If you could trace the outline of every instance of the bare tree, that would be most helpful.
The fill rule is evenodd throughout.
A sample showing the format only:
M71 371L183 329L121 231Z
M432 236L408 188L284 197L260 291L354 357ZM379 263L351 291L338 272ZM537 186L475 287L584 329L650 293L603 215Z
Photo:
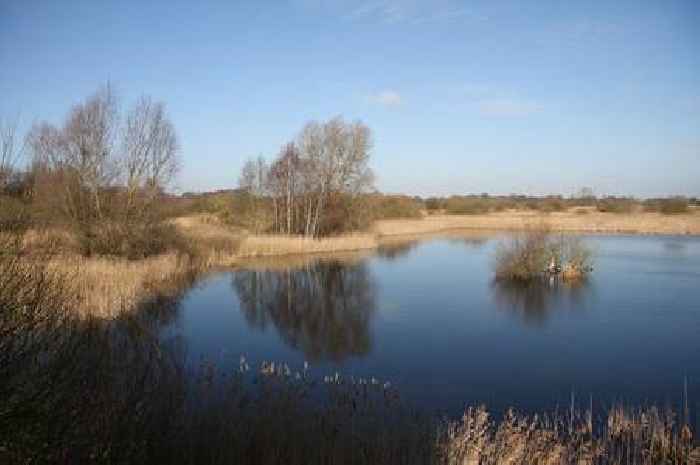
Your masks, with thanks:
M322 124L311 122L303 129L298 142L305 167L305 188L307 195L305 235L317 236L323 219L324 209L331 194L341 194L352 198L365 191L372 185L373 177L368 164L372 145L371 132L367 126L360 122L349 124L339 117Z
M372 188L373 176L368 164L372 145L370 128L359 122L347 124L342 118L338 117L323 123L311 122L304 127L296 141L285 145L270 167L267 176L267 190L265 194L270 196L273 213L273 230L279 232L317 236L330 232L329 216L344 217L343 223L347 226L353 223L352 206L358 197ZM251 161L242 170L241 187L252 186L256 177L256 163Z
M267 193L269 168L263 157L260 156L256 158L247 160L243 166L239 180L239 187L246 194L248 205L248 216L250 220L250 225L256 233L261 232L264 228L266 222L265 199Z
M142 97L133 108L127 117L122 140L122 163L121 167L127 194L126 207L127 216L132 215L139 205L141 210L152 202L160 192L172 182L180 167L178 155L179 151L177 138L174 127L165 112L165 107L163 103L153 101L148 97Z
M107 85L70 111L63 126L59 129L46 122L34 125L26 139L32 158L32 171L36 174L39 193L48 210L62 211L68 219L78 224L89 224L94 221L129 221L137 216L143 219L157 197L172 181L179 168L179 149L175 130L165 111L164 105L147 97L141 98L128 113L122 126L117 99L111 88Z
M4 191L9 183L18 163L23 156L25 149L25 145L24 141L20 141L17 135L18 120L12 121L4 121L0 120L0 193Z
M296 211L297 195L297 181L301 174L302 167L298 151L294 143L288 143L282 149L279 155L270 168L269 180L268 181L273 198L275 213L275 227L278 232L283 232L289 235L294 230L296 219L295 215ZM282 212L278 214L278 210Z

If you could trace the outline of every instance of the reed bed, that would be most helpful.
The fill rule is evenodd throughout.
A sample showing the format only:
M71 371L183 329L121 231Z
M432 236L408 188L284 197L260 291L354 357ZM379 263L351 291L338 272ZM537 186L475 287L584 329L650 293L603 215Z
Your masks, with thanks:
M430 215L421 219L380 220L374 224L373 231L382 236L433 233L443 231L462 229L513 230L523 230L531 223L545 222L553 229L559 231L612 234L622 233L639 234L700 234L700 214L694 212L669 216L658 213L638 212L627 214L616 214L591 211L585 215L572 211L546 213L527 211L511 211L472 215Z
M175 253L169 253L137 261L113 258L72 256L63 255L52 258L48 263L48 271L62 277L67 288L71 290L78 299L75 309L78 315L112 319L118 316L122 312L135 308L140 304L159 295L173 292L181 286L183 277L192 273L190 260Z
M317 239L299 236L266 235L248 236L242 241L238 253L239 257L253 257L278 256L300 254L329 253L374 249L378 244L376 237L370 234L350 234L341 236Z
M618 405L609 410L601 420L595 421L592 411L527 416L509 410L500 421L493 421L485 407L467 408L461 420L447 423L440 441L440 451L445 463L450 465L509 464L590 465L635 464L642 465L665 464L693 464L700 460L700 449L693 448L692 433L688 425L678 422L674 413L669 410L661 411L657 407L639 408L628 408Z

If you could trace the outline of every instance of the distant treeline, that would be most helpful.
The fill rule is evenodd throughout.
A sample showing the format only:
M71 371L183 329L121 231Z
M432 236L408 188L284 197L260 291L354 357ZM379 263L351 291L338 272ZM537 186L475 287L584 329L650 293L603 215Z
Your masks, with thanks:
M672 197L641 200L630 197L605 196L600 198L593 196L572 196L567 198L560 195L538 196L513 195L503 196L493 196L486 194L457 196L444 197L416 198L416 202L420 200L429 212L442 211L449 214L477 214L510 210L532 210L544 212L552 212L563 211L573 208L582 207L579 212L584 213L592 209L600 212L613 213L628 213L644 211L665 213L670 214L687 212L690 205L700 205L698 198Z
M479 214L508 211L560 212L570 210L577 214L587 214L592 211L619 214L641 212L657 212L665 214L688 213L692 206L700 206L699 199L679 197L650 199L643 200L627 197L612 197L590 198L554 196L537 197L520 195L504 196L491 196L487 194L428 198L404 195L389 195L378 193L365 193L353 196L352 225L359 229L367 227L373 221L382 219L419 218L425 215L438 214L458 215ZM227 222L265 232L281 232L274 225L274 198L266 196L257 197L255 209L250 208L251 199L244 190L236 189L205 193L187 193L171 200L173 206L178 205L182 211L204 211L220 216ZM348 224L330 221L341 213L336 212L338 204L331 204L328 211L329 217L328 228L323 232L334 233L345 231ZM250 216L253 211L257 212L257 217ZM260 215L266 215L261 220Z

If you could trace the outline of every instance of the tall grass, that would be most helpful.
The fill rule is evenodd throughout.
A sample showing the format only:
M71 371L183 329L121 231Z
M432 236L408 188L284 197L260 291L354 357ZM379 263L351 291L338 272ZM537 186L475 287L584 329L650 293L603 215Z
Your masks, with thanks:
M417 219L380 220L374 223L373 230L381 236L434 233L442 231L476 229L496 231L514 231L526 229L529 224L540 221L546 221L554 230L572 232L584 232L610 234L700 234L700 214L691 210L686 214L664 215L654 212L637 212L628 215L603 213L598 211L581 209L572 211L544 213L532 210L493 212L487 214L459 215L448 215L436 214ZM578 211L585 211L587 214L579 214Z
M77 255L68 256L64 255L51 258L47 264L47 270L61 276L71 276L64 284L73 294L77 300L72 308L78 315L105 318L114 318L124 311L128 311L149 300L161 296L179 292L184 285L189 282L195 272L189 259L174 253L169 253L137 261L105 257L94 257L88 258Z
M610 410L603 421L594 421L593 411L537 416L519 415L510 409L500 422L494 422L484 407L468 408L461 421L449 423L444 433L446 439L441 445L444 463L453 464L646 464L691 464L692 446L690 428L685 424L679 424L671 411L662 411L654 407L634 409L617 406Z
M373 249L377 247L377 240L372 234L348 234L342 236L317 239L299 236L263 235L246 237L241 243L238 253L239 257L252 257L288 255L310 253L330 253L347 251Z

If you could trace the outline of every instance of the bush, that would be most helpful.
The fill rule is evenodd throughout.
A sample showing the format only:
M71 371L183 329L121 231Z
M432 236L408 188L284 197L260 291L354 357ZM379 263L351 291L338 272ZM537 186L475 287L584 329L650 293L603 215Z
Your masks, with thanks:
M378 219L416 218L422 217L422 204L411 197L405 196L378 196L374 198L373 206L374 216Z
M425 202L425 208L430 212L443 209L445 208L445 201L440 198L436 198L432 197L434 198L428 198Z
M29 225L30 217L29 207L22 201L14 197L4 196L0 195L0 232L21 232L26 230Z
M604 199L599 200L596 205L598 211L608 213L615 213L622 214L631 213L634 209L636 203L633 199L627 198L608 197Z
M552 212L560 212L566 210L567 206L565 200L558 198L546 198L538 203L538 209L543 212L547 213Z
M446 212L449 214L479 214L488 213L490 210L490 200L486 198L472 197L462 197L454 196L446 200L445 205Z
M689 210L689 203L686 199L680 198L674 198L672 199L657 199L647 200L644 205L645 211L658 212L665 214L676 214L687 213Z
M174 225L162 222L140 222L125 223L113 221L105 221L93 225L89 225L79 230L78 239L81 251L85 256L96 255L106 255L124 257L131 260L140 259L163 253L170 250L188 250L187 244Z
M534 229L525 233L514 236L510 242L500 244L496 254L495 274L498 279L522 281L527 281L541 275L546 268L551 256L551 250L549 242L549 232L545 229Z
M497 279L527 282L546 275L547 271L554 265L554 272L559 273L566 279L573 279L582 277L591 270L591 251L578 239L571 236L562 236L555 238L546 227L531 229L513 237L510 242L501 243L496 253L495 272Z

